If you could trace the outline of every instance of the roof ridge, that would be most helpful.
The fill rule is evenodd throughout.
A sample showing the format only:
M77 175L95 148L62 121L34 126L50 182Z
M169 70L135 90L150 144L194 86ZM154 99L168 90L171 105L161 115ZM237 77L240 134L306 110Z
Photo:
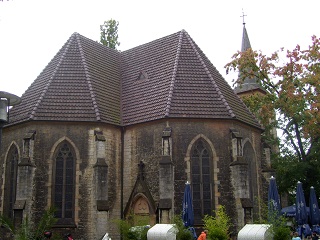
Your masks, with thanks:
M64 58L65 54L67 51L69 47L73 37L74 37L76 33L74 33L70 38L68 41L63 53L62 54L49 80L44 89L40 95L40 96L31 112L29 119L34 119L34 116L38 108L50 85L52 81L52 80L56 73Z
M191 38L188 34L189 33L185 33L187 38L187 39L191 45L201 63L205 69L205 70L213 85L222 101L228 110L228 111L232 118L234 118L236 117L234 113L223 95L220 89L214 80L208 68L203 60L201 56L197 50L194 43L193 42Z
M84 52L82 47L80 38L80 34L76 34L76 39L78 44L81 57L82 62L84 69L87 82L89 88L90 94L92 101L92 102L96 116L97 121L100 121L101 119L99 110L96 99L93 89L92 84L90 78L91 78L89 73L88 66L86 62L85 55L84 57Z
M183 34L185 31L183 29L180 33L179 38L177 50L174 64L172 76L169 91L169 93L166 106L165 113L165 117L168 117L169 115L171 104L171 103L173 92L174 85L177 71L179 59L182 42L182 38Z

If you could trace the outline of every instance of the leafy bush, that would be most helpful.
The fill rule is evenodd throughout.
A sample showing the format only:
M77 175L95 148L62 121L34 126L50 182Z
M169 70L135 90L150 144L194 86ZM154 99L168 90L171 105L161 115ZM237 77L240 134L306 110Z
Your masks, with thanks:
M116 223L119 229L121 236L123 240L147 240L147 233L150 228L150 225L134 226L133 225L132 221L128 220L115 220L114 222ZM176 237L177 240L193 240L193 236L191 232L184 225L181 216L175 216L174 219L174 224L177 230ZM141 222L137 220L138 224ZM131 218L129 217L129 219L133 219Z
M276 240L289 240L290 238L290 231L289 227L283 226L278 226L274 231L273 239Z
M55 209L53 208L49 208L51 209L46 210L42 216L39 223L38 224L34 224L29 221L28 217L26 217L19 228L14 228L14 225L11 220L1 215L0 216L0 225L7 229L15 240L27 240L42 239L43 237L43 233L47 230L51 229L54 224L55 224L57 220L54 216Z
M203 220L204 222L204 227L208 230L207 239L214 240L228 240L229 238L229 229L231 225L229 216L226 214L224 206L220 206L217 211L214 211L216 216L215 217L207 215L206 214Z
M115 220L114 222L116 223L119 229L120 234L123 240L127 240L131 239L128 237L130 237L129 233L130 231L131 225L128 221L124 220Z
M147 233L150 227L150 226L145 224L143 225L137 226L133 226L133 222L132 224L131 221L124 219L122 220L116 220L114 221L118 226L120 233L121 236L123 240L147 240ZM146 222L144 221L138 221L138 224Z
M271 204L265 202L260 199L256 199L262 207L261 210L262 214L261 215L261 220L260 218L258 222L255 223L260 224L269 224L271 225L270 230L273 236L273 240L285 240L290 239L290 232L291 232L290 228L287 224L288 219L283 215L279 215L277 211L269 211L268 208L268 204Z
M174 221L174 223L177 229L176 239L179 240L193 240L193 237L191 232L184 226L181 216L175 216Z
M149 225L145 225L143 226L139 226L131 227L129 230L128 235L129 239L136 240L147 240L147 233L150 228L150 226Z
M271 228L270 228L273 235L273 239L276 240L285 240L290 238L290 233L291 231L289 226L287 226L287 218L281 215L277 215L279 214L275 211L270 213L269 212L269 216L268 223L271 224Z

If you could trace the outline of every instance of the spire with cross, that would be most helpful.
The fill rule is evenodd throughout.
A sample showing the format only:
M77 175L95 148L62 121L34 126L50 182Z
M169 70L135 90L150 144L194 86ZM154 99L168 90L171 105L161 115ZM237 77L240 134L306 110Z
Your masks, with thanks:
M242 16L239 16L243 18L243 25L245 25L245 22L244 17L248 15L245 15L243 9L242 10Z

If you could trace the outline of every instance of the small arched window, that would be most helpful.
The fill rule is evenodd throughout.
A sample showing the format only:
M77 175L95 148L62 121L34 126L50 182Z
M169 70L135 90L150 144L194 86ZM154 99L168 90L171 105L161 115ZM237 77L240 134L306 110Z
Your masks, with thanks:
M5 183L5 187L4 208L4 215L10 219L13 219L13 208L16 198L17 178L18 158L19 160L18 150L16 146L12 145L8 153L6 161L6 168Z
M66 140L57 147L54 160L55 160L54 173L53 172L54 179L53 200L53 204L56 209L55 216L58 220L57 224L66 225L72 225L74 224L75 188L75 155L73 149Z
M194 145L191 154L191 176L193 204L195 221L195 224L201 224L204 215L212 215L213 207L214 206L213 199L211 168L212 156L211 152L205 141L202 139L198 139Z

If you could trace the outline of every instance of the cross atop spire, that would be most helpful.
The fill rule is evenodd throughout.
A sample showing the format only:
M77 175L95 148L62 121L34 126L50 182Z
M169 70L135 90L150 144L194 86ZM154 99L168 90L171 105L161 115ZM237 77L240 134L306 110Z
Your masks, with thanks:
M244 17L248 15L245 15L242 8L242 16L239 16L243 18L243 25L245 25Z

